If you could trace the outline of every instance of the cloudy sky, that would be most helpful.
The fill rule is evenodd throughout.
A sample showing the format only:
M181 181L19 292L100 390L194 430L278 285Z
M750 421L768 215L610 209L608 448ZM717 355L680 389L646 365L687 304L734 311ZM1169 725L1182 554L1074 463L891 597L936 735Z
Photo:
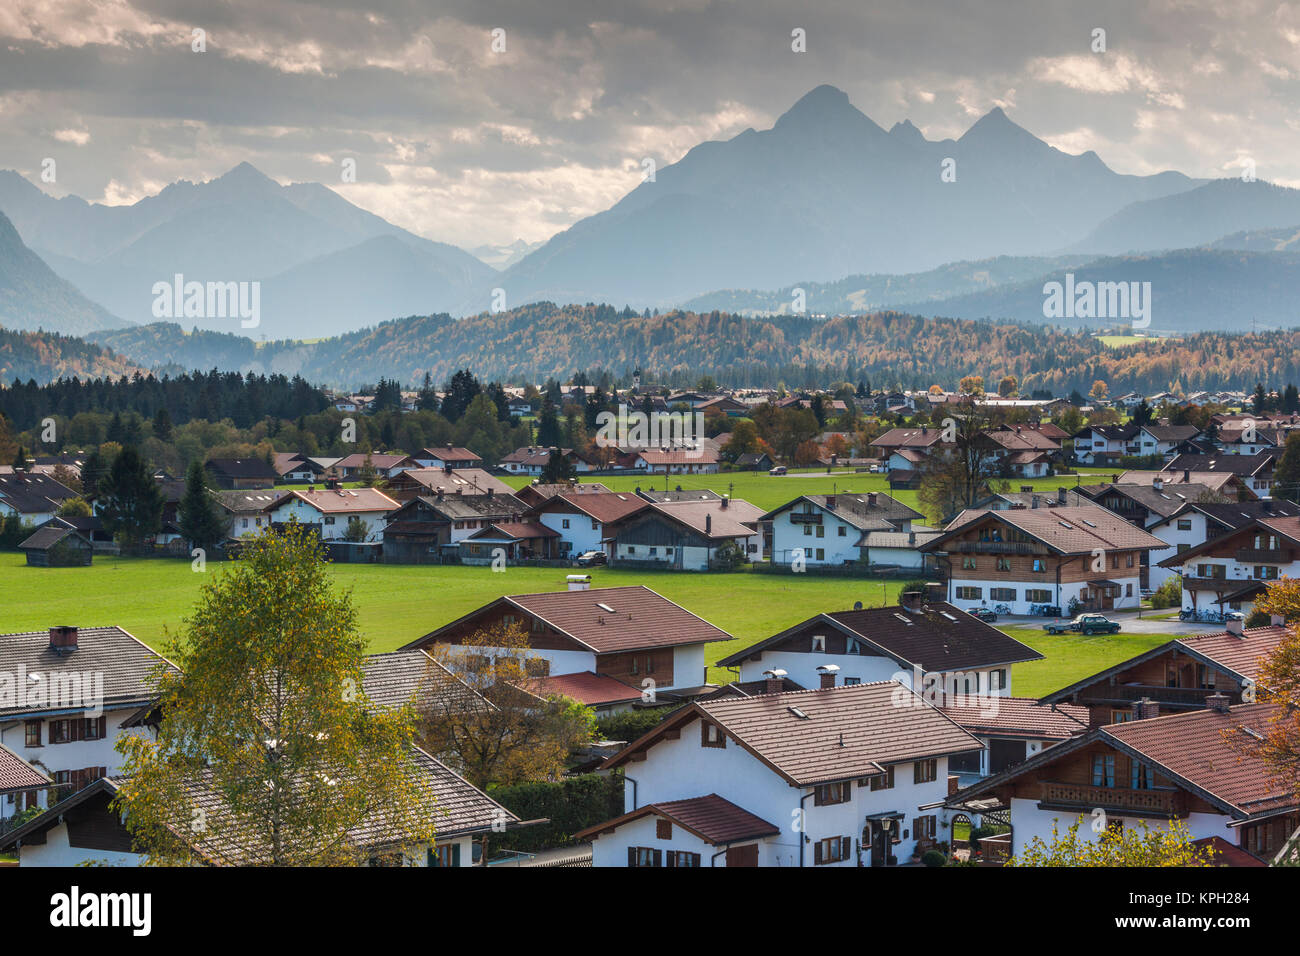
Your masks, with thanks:
M1199 0L948 0L803 0L799 3L770 0L370 0L364 5L346 0L4 0L0 5L0 165L37 180L44 157L57 159L58 181L46 189L110 203L132 202L177 179L209 180L245 159L279 182L314 180L331 185L352 201L427 237L464 246L542 239L607 206L638 184L644 157L666 165L698 142L766 126L813 86L830 82L883 127L908 117L932 139L958 135L995 104L1032 133L1071 153L1092 149L1120 172L1149 173L1172 167L1196 177L1238 175L1243 160L1254 160L1260 178L1300 186L1300 6L1252 0L1220 5ZM356 183L340 182L346 158L356 160ZM806 34L806 52L791 50L794 29ZM1097 28L1105 30L1105 53L1093 52ZM194 52L199 29L206 51Z

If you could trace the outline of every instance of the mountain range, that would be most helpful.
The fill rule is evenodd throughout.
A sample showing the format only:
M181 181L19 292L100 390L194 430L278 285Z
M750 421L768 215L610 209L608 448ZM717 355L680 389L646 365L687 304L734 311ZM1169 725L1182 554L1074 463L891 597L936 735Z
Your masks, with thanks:
M416 235L354 205L320 183L279 184L245 162L209 182L180 181L131 205L109 206L71 196L55 199L14 171L0 171L0 205L23 242L0 245L0 275L26 277L8 293L0 325L84 332L174 318L188 328L274 340L341 336L401 316L472 316L491 308L500 289L510 309L533 302L608 302L633 308L789 312L795 287L804 289L807 310L835 314L883 309L1042 322L1042 281L1085 268L1099 281L1126 278L1167 284L1153 292L1169 329L1221 328L1256 320L1288 325L1287 301L1296 288L1294 263L1285 258L1300 233L1300 191L1260 182L1195 180L1173 170L1143 177L1114 172L1092 151L1075 156L1055 149L994 108L956 139L930 140L908 120L885 129L853 106L841 90L821 85L804 96L768 128L699 144L602 212L582 219L542 244L477 245L472 253ZM260 324L247 330L230 318L156 314L154 285L179 275L189 282L259 282Z

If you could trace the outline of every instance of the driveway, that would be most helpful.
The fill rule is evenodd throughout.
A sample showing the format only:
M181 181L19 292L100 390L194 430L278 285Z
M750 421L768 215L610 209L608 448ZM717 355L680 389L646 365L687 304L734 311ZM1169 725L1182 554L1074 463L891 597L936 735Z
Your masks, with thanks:
M1225 625L1217 624L1179 621L1175 610L1173 618L1166 620L1158 619L1153 615L1169 613L1167 609L1160 611L1143 611L1141 618L1138 611L1106 611L1105 616L1120 623L1122 627L1121 633L1191 635L1223 632ZM1035 616L999 615L996 627L1021 627L1041 629L1049 622L1057 619Z

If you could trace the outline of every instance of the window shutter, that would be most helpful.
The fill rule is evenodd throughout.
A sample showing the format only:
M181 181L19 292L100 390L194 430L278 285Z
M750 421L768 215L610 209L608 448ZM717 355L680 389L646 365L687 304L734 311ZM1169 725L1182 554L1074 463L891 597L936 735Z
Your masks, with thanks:
M848 860L851 858L852 846L852 838L847 836L841 838L841 860Z
M657 868L662 867L662 851L656 848L653 852L653 865Z
M667 868L676 868L676 854L672 851L668 851L666 863Z
M633 847L628 847L628 867L636 867L637 863L637 848Z
M102 715L98 718L99 722L99 735L100 739L106 739L106 715Z
M461 863L461 845L457 843L452 845L451 850L451 867L460 867Z
M822 853L823 843L820 841L814 844L814 864L818 865L822 863Z
M426 855L426 866L431 868L437 866L435 851L433 847L428 847Z

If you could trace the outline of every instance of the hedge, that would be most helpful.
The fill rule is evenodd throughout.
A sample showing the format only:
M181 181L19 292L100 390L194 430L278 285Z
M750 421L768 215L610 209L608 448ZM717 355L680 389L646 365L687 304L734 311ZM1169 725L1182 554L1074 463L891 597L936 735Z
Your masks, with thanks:
M618 816L624 813L623 778L620 773L608 774L584 774L553 782L528 783L491 788L489 796L524 820L547 818L550 822L489 836L490 851L511 850L534 852L571 843L575 833Z

